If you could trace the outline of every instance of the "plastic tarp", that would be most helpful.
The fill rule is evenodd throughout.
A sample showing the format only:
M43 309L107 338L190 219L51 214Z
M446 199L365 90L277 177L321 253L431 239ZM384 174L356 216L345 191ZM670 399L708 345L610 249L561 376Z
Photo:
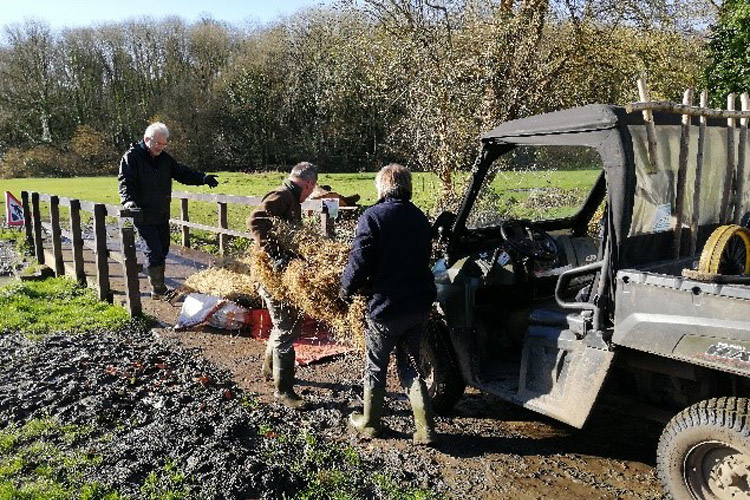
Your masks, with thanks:
M269 338L272 327L270 316L266 309L248 309L240 306L229 300L205 294L192 293L185 298L175 329L182 330L202 325L206 325L221 329L243 331L248 331L253 338L265 342ZM300 338L294 343L297 365L304 366L323 359L354 350L352 348L336 343L329 329L322 324L306 316Z

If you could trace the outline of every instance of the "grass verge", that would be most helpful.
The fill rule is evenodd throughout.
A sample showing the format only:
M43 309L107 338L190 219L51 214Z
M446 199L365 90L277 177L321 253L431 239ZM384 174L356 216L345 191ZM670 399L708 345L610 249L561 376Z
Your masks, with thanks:
M49 279L42 281L22 281L12 283L0 289L0 309L3 313L0 317L0 332L18 332L28 337L37 337L49 334L65 332L72 333L82 333L116 329L125 325L130 319L128 313L122 308L99 301L93 290L81 287L67 277Z

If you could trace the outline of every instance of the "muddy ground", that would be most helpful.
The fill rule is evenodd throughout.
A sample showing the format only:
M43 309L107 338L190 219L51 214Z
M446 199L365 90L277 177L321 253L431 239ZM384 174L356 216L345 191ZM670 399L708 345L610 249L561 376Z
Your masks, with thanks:
M325 362L297 368L298 386L302 395L313 404L314 411L302 414L301 418L323 419L333 424L321 431L326 438L350 444L377 462L383 454L396 457L404 469L426 467L437 476L432 485L452 498L501 499L660 499L661 492L654 470L656 444L660 430L659 426L642 420L633 420L608 409L597 411L585 430L578 430L469 389L451 415L436 419L441 441L435 448L412 447L410 440L413 427L408 401L400 389L393 364L389 370L389 385L385 423L389 430L383 438L367 442L358 440L347 427L347 414L361 406L362 390L360 380L363 367L361 355L349 354ZM205 359L228 369L236 383L245 390L259 395L260 401L272 403L272 385L261 378L259 371L264 345L244 334L234 334L205 328L188 332L160 331L159 335L199 349Z
M201 486L190 498L279 498L295 494L300 483L298 465L308 459L300 455L305 442L281 442L273 436L284 433L315 436L322 443L336 443L335 450L353 446L364 459L356 467L342 466L362 498L380 498L383 492L372 485L373 474L386 473L402 488L430 488L438 497L489 499L653 499L662 496L653 468L660 426L606 409L597 410L584 430L577 430L469 389L450 416L436 418L441 441L433 448L414 448L409 441L414 427L408 405L391 365L385 422L388 430L381 440L361 441L347 428L348 413L361 406L362 357L355 353L297 369L298 388L312 408L299 414L273 403L272 385L259 375L264 345L246 335L205 328L180 333L164 327L174 324L179 308L144 300L145 311L162 322L162 327L75 337L58 336L34 343L11 333L0 336L0 427L47 415L59 416L69 423L96 424L113 439L96 450L106 457L96 479L138 498L137 486L151 470L164 465L153 458L165 452L177 455L184 470ZM345 458L330 451L324 460L341 461ZM306 464L310 467L323 467L327 464Z

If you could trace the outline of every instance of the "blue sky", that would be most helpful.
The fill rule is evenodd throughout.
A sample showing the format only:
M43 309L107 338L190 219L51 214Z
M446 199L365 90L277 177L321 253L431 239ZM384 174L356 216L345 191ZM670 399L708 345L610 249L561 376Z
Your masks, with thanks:
M200 0L138 0L134 1L88 0L0 0L0 27L12 23L22 22L28 18L39 19L47 22L54 28L89 26L96 23L121 21L133 17L145 16L159 18L171 15L177 15L188 21L194 21L207 14L214 19L239 24L249 21L256 23L266 23L282 16L292 14L302 9L331 3L331 0L216 0L212 1Z

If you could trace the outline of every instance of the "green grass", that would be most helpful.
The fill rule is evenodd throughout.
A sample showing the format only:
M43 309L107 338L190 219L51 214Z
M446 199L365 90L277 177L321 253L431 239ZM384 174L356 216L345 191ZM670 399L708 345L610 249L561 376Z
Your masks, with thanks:
M22 426L11 425L0 430L0 500L66 500L70 499L93 500L121 500L122 498L117 492L109 491L99 483L86 480L85 473L98 465L101 460L101 456L84 451L77 445L90 437L92 429L86 426L63 425L55 418L31 419Z
M497 196L497 204L490 208L508 216L535 219L572 214L593 185L600 170L542 171L505 171L498 173L491 186L492 190ZM86 177L66 179L40 178L2 179L2 189L10 191L19 198L21 190L34 191L93 202L119 204L117 176L105 177ZM286 177L286 173L255 173L219 172L220 187L212 190L204 186L185 186L175 182L173 186L174 191L187 191L197 193L217 193L248 196L261 196L279 185ZM376 200L374 173L348 173L344 174L321 174L319 184L330 184L341 195L361 194L360 205L371 206ZM436 174L418 172L413 175L413 201L426 212L432 213L438 196L442 190ZM190 222L218 226L218 211L215 203L189 201ZM228 225L231 230L246 231L245 222L253 207L248 206L228 205ZM216 253L218 246L216 234L191 229L192 246ZM454 176L455 199L451 209L456 210L468 177L468 173L460 172ZM234 239L231 243L239 247L229 254L241 251L250 242ZM172 218L179 218L179 202L174 201L171 208ZM67 225L68 213L66 208L61 207L61 220ZM42 203L42 212L46 217L49 209ZM178 242L179 234L173 234L173 241ZM4 210L4 202L0 199L0 209ZM83 221L88 219L87 213L82 213Z
M36 337L58 332L82 333L97 331L104 329L116 329L126 324L130 319L127 312L122 308L98 301L93 290L80 287L68 278L55 278L42 281L18 281L0 288L0 310L4 311L0 318L0 332L19 332L30 337Z

